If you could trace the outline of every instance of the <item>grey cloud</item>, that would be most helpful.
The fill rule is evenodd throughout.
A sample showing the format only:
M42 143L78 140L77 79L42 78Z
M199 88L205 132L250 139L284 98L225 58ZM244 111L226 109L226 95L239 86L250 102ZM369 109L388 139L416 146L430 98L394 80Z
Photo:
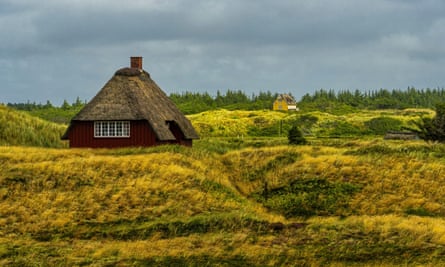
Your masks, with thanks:
M58 99L91 98L117 68L127 64L130 55L144 55L144 65L165 91L242 89L251 92L262 90L294 90L297 97L311 90L322 88L355 89L366 89L383 87L432 86L445 83L438 70L445 59L443 44L445 24L445 2L438 0L408 1L403 0L339 0L331 1L319 0L303 1L283 0L279 1L263 0L226 1L204 0L161 1L155 0L122 2L101 0L91 1L45 0L32 2L24 0L0 1L0 78L3 82L2 95L12 101ZM27 73L26 78L17 74Z
M245 42L257 44L280 43L307 43L324 41L342 44L352 41L359 42L406 28L413 30L421 30L425 27L419 17L418 5L412 4L403 8L403 13L396 9L397 6L387 4L379 8L379 4L387 1L352 1L322 1L223 1L179 1L180 5L170 9L143 8L139 9L111 7L107 8L92 8L88 5L60 6L40 10L40 15L34 20L40 37L37 41L51 45L68 47L72 46L130 42L148 40L177 40L183 39L210 42Z
M388 20L388 16L397 18L397 14L388 14L393 9L385 10L375 10L383 14L369 14L367 7L358 5L356 10L342 8L342 4L328 4L317 6L302 4L282 4L271 1L228 1L216 8L217 12L210 10L212 6L206 1L190 1L187 8L178 8L170 10L142 9L138 10L128 9L91 9L86 6L76 6L67 10L61 7L45 10L36 21L37 26L41 32L41 41L63 45L96 44L103 44L109 42L118 42L148 40L166 40L189 39L193 40L233 42L243 41L259 43L306 42L317 41L321 39L339 42L343 40L372 38L371 34L388 31L393 27L398 27L399 22ZM375 19L376 15L383 20ZM409 19L402 22L409 23Z

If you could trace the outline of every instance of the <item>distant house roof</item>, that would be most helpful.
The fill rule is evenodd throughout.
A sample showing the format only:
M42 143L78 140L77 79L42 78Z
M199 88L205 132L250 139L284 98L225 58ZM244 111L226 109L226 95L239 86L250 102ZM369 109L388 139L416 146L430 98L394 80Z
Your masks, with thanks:
M280 94L278 95L276 100L281 101L285 100L287 104L290 105L296 105L296 101L295 100L291 95L287 94Z
M179 110L176 106L150 77L149 73L140 68L123 68L117 71L114 75L97 94L71 121L70 126L62 138L66 139L71 126L76 121L126 120L147 120L160 141L175 140L175 137L169 128L168 122L175 121L187 139L199 139L198 135L190 122Z

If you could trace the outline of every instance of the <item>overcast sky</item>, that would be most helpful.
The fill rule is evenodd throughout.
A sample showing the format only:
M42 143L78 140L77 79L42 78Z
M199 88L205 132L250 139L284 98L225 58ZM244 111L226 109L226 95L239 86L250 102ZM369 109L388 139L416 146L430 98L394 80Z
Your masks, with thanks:
M405 89L409 86L420 88L445 88L445 1L441 0L145 0L120 1L104 0L0 0L0 102L25 102L29 100L44 103L48 100L59 106L65 98L71 103L78 97L83 100L90 100L112 76L117 69L129 66L129 56L144 56L144 68L166 93L190 91L224 92L228 89L242 90L249 94L269 90L273 92L290 92L299 99L303 95L321 88L338 90Z

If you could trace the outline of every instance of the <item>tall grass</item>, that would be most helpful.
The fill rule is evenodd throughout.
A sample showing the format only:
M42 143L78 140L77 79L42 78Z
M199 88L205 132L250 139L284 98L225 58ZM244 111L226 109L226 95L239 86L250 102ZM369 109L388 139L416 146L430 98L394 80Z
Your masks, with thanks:
M0 264L5 265L28 265L36 263L43 265L182 265L285 266L294 264L320 266L393 266L411 264L443 264L445 236L443 215L445 199L442 188L443 159L437 155L445 150L443 145L418 142L356 141L340 146L278 146L241 148L223 153L171 146L141 149L55 149L12 147L0 147ZM305 203L308 213L291 212L295 205L283 210L279 204L304 195L313 197L314 201ZM269 191L268 200L262 201L265 182ZM276 193L281 194L283 202L277 202Z
M192 149L176 146L162 146L151 148L93 149L65 149L7 146L0 147L0 266L114 266L323 266L444 266L445 242L445 195L442 189L445 145L424 143L420 141L391 141L370 137L365 138L310 139L310 145L288 146L284 137L265 138L240 136L197 139ZM364 113L344 120L350 123L367 121L374 116L389 115ZM320 118L310 127L314 133L328 115L312 113ZM295 119L300 115L294 114L285 116Z
M0 106L0 145L20 145L29 146L52 147L64 147L67 145L61 141L60 138L65 130L66 126L55 124L29 115L24 112L16 111L1 105Z

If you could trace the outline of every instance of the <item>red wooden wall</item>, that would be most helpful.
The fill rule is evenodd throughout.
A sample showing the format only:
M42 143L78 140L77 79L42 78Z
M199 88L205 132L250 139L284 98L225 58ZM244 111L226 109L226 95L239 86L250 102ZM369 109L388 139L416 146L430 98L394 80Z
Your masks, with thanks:
M109 148L128 147L145 147L166 144L178 144L192 147L192 139L184 139L184 135L176 123L170 125L170 129L176 138L176 141L161 142L156 139L156 135L147 121L142 120L140 121L130 121L130 137L94 137L94 122L90 121L75 121L72 125L68 137L70 143L70 147Z
M129 147L148 146L152 146L156 145L156 137L153 131L147 121L130 121L130 137L94 137L94 122L90 121L74 121L68 136L70 143L70 147L80 147L103 148Z

